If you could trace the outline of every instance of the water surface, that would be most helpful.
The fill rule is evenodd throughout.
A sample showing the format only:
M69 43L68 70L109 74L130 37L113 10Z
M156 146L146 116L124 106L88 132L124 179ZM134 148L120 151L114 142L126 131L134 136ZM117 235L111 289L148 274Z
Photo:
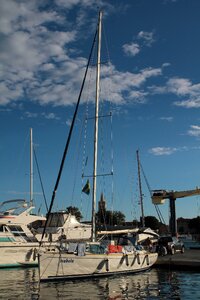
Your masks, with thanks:
M44 299L51 300L56 299L63 300L67 299L72 300L78 299L83 300L110 299L108 300L121 299L150 299L183 299L187 300L194 299L200 299L200 273L194 272L186 272L156 269L152 269L149 271L132 275L100 278L93 280L85 280L51 283L41 283L38 289L38 268L33 268L31 269L14 269L0 270L0 299L7 299L12 300L20 299L27 300Z

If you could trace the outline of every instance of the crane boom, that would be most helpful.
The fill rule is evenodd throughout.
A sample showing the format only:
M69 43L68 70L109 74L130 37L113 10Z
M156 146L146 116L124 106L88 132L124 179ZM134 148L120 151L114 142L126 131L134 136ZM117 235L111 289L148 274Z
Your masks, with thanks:
M153 204L163 204L165 203L165 199L174 199L187 197L196 195L200 195L200 189L198 188L197 188L193 190L180 191L176 191L158 190L153 190L152 193L152 200Z
M176 215L175 200L178 198L182 198L196 195L200 195L200 189L198 188L197 188L193 190L180 191L158 190L153 190L152 193L152 200L153 204L164 204L166 199L169 199L170 209L170 216L169 225L172 236L176 236L177 234L177 226Z

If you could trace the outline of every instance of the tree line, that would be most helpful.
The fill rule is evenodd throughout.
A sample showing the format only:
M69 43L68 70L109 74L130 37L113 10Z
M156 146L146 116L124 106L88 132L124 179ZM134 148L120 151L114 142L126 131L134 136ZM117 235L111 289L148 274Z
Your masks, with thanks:
M123 226L127 224L125 216L122 212L118 211L103 210L96 213L96 219L97 223L99 226L104 225L117 226L115 225ZM146 216L145 219L145 227L149 227L153 230L155 230L160 231L161 227L166 226L166 225L162 223L154 216ZM192 233L200 233L200 217L195 217L197 218L190 219L188 225L189 228ZM66 213L69 213L76 216L77 220L80 221L83 217L78 207L70 206L66 208ZM130 224L136 227L141 226L141 222L137 220L133 220ZM179 230L180 232L178 233L184 233Z

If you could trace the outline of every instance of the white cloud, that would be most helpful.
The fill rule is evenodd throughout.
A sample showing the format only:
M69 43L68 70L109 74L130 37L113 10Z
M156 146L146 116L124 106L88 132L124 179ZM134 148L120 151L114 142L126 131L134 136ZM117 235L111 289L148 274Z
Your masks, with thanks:
M200 126L196 125L191 125L189 130L187 131L188 135L198 137L200 136Z
M38 118L38 113L35 113L27 111L26 110L25 115L27 118Z
M187 97L187 99L186 100L176 101L174 103L175 105L184 107L189 108L196 108L200 107L200 83L194 84L188 79L182 78L173 78L169 80L167 84L168 90L169 92L173 93L179 97Z
M167 62L165 63L162 64L163 69L164 67L168 67L172 65L171 64Z
M124 94L126 94L126 100L130 101L139 102L144 102L144 98L148 93L142 90L141 91L141 86L145 84L149 78L160 76L162 73L162 68L150 68L144 69L137 73L124 72L120 72L112 65L110 65L111 70L108 68L103 68L103 73L102 84L109 87L112 92L110 94L110 100L117 103L124 103ZM102 95L103 98L106 99L106 95Z
M134 42L130 44L124 44L123 47L124 53L130 56L134 56L138 54L140 51L140 47L138 43L134 43Z
M189 98L191 99L179 101L175 101L174 104L177 106L188 108L199 108L200 106L200 96L198 97L191 98L193 97Z
M187 146L184 146L180 147L157 147L151 148L148 152L156 156L169 155L174 154L176 152L182 152L187 151L200 150L200 146L189 147ZM200 126L199 129L197 131L199 130L200 132ZM199 134L200 136L200 133Z
M152 154L156 156L166 155L170 155L177 151L177 148L163 147L156 147L152 148L148 151Z
M46 119L53 120L59 120L61 119L57 116L56 115L55 113L47 113L49 114L45 113L40 114Z
M193 84L189 79L185 78L174 77L172 78L171 78L167 81L165 86L152 86L148 89L153 93L158 94L171 93L178 97L179 98L182 100L174 101L174 105L187 108L199 108L200 106L200 83Z
M154 42L155 42L154 33L155 32L152 32L140 31L137 36L133 42L124 44L122 48L123 48L124 53L129 56L134 56L138 54L141 50L143 46L151 47Z
M140 31L138 34L137 39L142 40L145 45L149 47L155 42L154 33L155 32Z
M134 102L139 103L145 103L146 101L146 97L148 94L149 93L139 90L132 90L129 94L130 98L133 99Z
M57 117L55 113L45 113L47 112L40 113L36 113L28 111L27 110L24 114L25 117L28 118L40 118L40 117L50 120L60 120L60 118L58 116Z
M56 0L56 3L61 6L66 8L70 9L74 6L80 5L88 7L94 6L95 5L96 7L96 0L66 0L68 1L64 0ZM100 6L104 3L101 1L102 0L98 1L98 5Z
M41 9L40 5L46 5L38 1L24 1L2 0L0 3L0 36L1 40L0 49L0 59L2 63L2 71L0 77L0 106L17 103L18 105L24 101L30 101L39 103L41 105L70 105L76 102L87 61L77 50L75 45L78 40L83 37L77 30L77 26L73 26L67 18L69 9L79 4L82 9L79 11L76 22L88 22L88 8L94 11L94 0L72 0L68 1L60 0L55 1L58 9ZM122 104L126 101L143 103L148 93L144 85L146 84L148 79L162 75L162 68L147 68L134 73L132 72L123 72L116 69L113 64L108 67L104 66L102 69L102 85L109 87L111 91L111 101ZM123 45L126 52L134 56L140 49L137 43ZM153 38L152 34L145 32L140 32L137 39L150 45ZM107 99L106 95L102 93L102 98ZM65 8L65 15L63 12L61 8ZM31 113L26 115L31 117Z
M14 99L12 100L14 101L23 94L23 88L22 84L18 84L16 87L12 82L8 81L3 81L5 82L0 82L0 105L5 105L10 103L10 99Z
M71 119L67 119L66 121L66 125L70 127L72 122L72 120Z
M178 95L179 96L183 96L189 94L191 91L192 84L191 83L188 79L182 78L172 78L168 80L167 85L168 91Z
M167 122L172 122L173 121L173 117L160 117L160 120L169 121Z
M39 26L45 22L54 20L55 21L61 21L62 17L52 10L46 11L39 10L39 1L22 1L4 0L0 0L0 32L4 34L11 34L15 31L22 31L24 30L29 32L33 32Z
M51 10L47 11L40 10L38 1L22 1L2 0L0 3L0 36L1 40L0 51L0 59L2 63L2 70L0 78L1 82L0 87L0 105L4 105L24 99L25 94L29 94L29 101L39 101L37 93L36 88L43 86L46 77L51 70L52 78L59 69L58 61L62 61L69 60L66 49L66 45L76 40L76 30L62 32L60 25L65 25L65 21L62 16L57 14L56 11ZM49 26L45 25L46 21L57 25L58 30L51 30ZM51 79L49 80L53 83Z

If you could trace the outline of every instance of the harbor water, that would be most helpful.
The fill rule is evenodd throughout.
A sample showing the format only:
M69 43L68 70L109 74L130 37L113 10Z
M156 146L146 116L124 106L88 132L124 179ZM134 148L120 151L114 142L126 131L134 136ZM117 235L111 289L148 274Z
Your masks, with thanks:
M91 280L85 280L65 282L49 283L42 283L38 286L38 268L32 268L30 269L4 269L0 270L0 299L11 300L21 299L26 300L44 299L51 300L56 299L63 300L67 299L70 300L77 299L84 300L107 299L111 300L118 299L172 299L183 299L187 300L194 299L200 299L200 272L194 272L176 271L168 269L158 269L154 268L149 271L132 275L100 278Z

